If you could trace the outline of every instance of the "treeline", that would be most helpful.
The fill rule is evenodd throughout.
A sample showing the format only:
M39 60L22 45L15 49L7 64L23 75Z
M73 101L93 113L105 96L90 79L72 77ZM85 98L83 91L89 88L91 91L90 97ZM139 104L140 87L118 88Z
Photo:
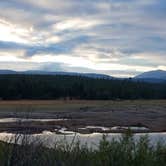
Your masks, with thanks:
M0 75L0 99L4 100L13 99L89 99L93 100L98 99L153 99L166 99L166 84L155 84L136 81L132 81L131 79L120 80L116 80L96 79L78 76L65 76L59 75L55 76L43 75Z

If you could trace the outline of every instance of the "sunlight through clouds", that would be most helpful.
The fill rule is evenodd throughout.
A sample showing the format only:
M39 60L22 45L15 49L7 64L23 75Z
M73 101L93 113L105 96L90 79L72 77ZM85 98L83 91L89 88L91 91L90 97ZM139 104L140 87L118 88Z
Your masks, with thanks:
M94 20L85 20L77 18L73 19L60 22L54 25L55 29L60 30L66 30L73 29L71 30L84 29L91 28L96 25L98 24L98 22Z
M91 1L87 0L82 1L76 0L66 0L62 1L58 0L43 0L39 1L27 0L6 0L0 2L0 62L8 62L7 69L10 63L14 70L18 68L12 63L16 62L20 63L20 70L22 63L20 62L25 62L26 68L30 69L32 63L37 65L36 69L40 69L47 64L46 70L53 70L84 72L94 72L112 75L121 76L128 75L133 76L142 72L150 70L162 69L166 70L166 23L165 19L166 9L165 11L166 2L162 0L137 0L133 1L129 0L124 1L120 0L111 0L105 1L95 0Z
M0 20L0 33L1 31L0 40L3 41L9 41L21 43L25 43L28 44L29 42L30 41L26 40L26 37L30 35L29 34L31 30L31 28L29 31L26 29L19 27L16 25L10 23L4 20Z

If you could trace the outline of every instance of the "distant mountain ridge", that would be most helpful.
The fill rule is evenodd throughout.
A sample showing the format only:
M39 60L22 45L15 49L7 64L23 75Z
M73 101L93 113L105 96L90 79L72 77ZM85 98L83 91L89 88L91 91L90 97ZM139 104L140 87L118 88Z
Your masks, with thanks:
M17 74L33 75L62 75L77 76L82 76L91 78L108 79L113 79L114 77L107 75L103 74L91 73L84 73L68 72L53 72L47 71L35 70L21 71L5 70L0 70L0 75Z
M99 79L118 79L120 80L125 79L129 79L127 78L120 78L111 76L104 74L90 73L86 73L68 72L63 72L59 71L55 72L50 71L34 70L21 71L5 70L0 70L0 75L11 75L16 74L31 75L59 75L76 76L80 76L92 78ZM156 83L164 82L165 84L166 80L166 71L162 70L153 70L155 71L151 71L145 72L134 77L130 80L136 81L140 81Z
M141 74L136 76L135 78L142 78L140 79L145 78L151 78L152 79L153 78L158 79L162 79L166 80L166 71L162 70L153 70L155 71L151 71L145 72Z
M0 75L5 74L3 75L8 74L17 74L17 72L12 70L0 70Z

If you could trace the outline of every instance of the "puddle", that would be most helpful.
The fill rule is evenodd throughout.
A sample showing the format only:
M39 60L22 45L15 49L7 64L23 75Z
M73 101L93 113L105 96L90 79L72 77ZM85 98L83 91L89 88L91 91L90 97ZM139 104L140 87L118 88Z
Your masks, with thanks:
M107 127L97 126L85 126L87 127L79 128L77 129L81 130L92 129L96 130L94 129L99 130L97 129L104 131L109 131L111 129Z
M66 135L70 134L74 134L76 133L72 131L68 131L67 128L62 128L59 130L56 129L55 131L61 134L66 134L64 135L68 134Z
M110 130L113 131L117 131L115 132L119 131L123 131L128 130L140 132L139 131L141 132L142 131L146 132L149 131L149 128L145 127L141 127L131 126L125 127L127 126L114 126L113 128L112 126Z
M25 118L1 118L0 121L0 123L7 123L22 122L51 122L56 121L54 122L59 121L65 121L69 119L39 119Z

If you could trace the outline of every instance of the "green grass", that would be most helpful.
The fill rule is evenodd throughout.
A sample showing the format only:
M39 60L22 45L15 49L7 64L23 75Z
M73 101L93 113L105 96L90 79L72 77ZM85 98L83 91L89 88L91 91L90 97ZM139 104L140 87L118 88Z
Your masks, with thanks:
M28 144L25 138L20 145L3 143L2 141L0 144L0 166L166 166L166 145L159 143L155 146L151 146L149 143L148 137L143 137L136 143L133 139L132 133L129 133L122 135L121 139L117 141L115 139L108 143L106 136L103 136L103 138L98 146L96 150L89 148L85 145L81 146L79 142L72 144L68 144L64 142L56 144L54 148L48 148L44 147L41 143L35 143ZM16 141L17 144L17 138Z

